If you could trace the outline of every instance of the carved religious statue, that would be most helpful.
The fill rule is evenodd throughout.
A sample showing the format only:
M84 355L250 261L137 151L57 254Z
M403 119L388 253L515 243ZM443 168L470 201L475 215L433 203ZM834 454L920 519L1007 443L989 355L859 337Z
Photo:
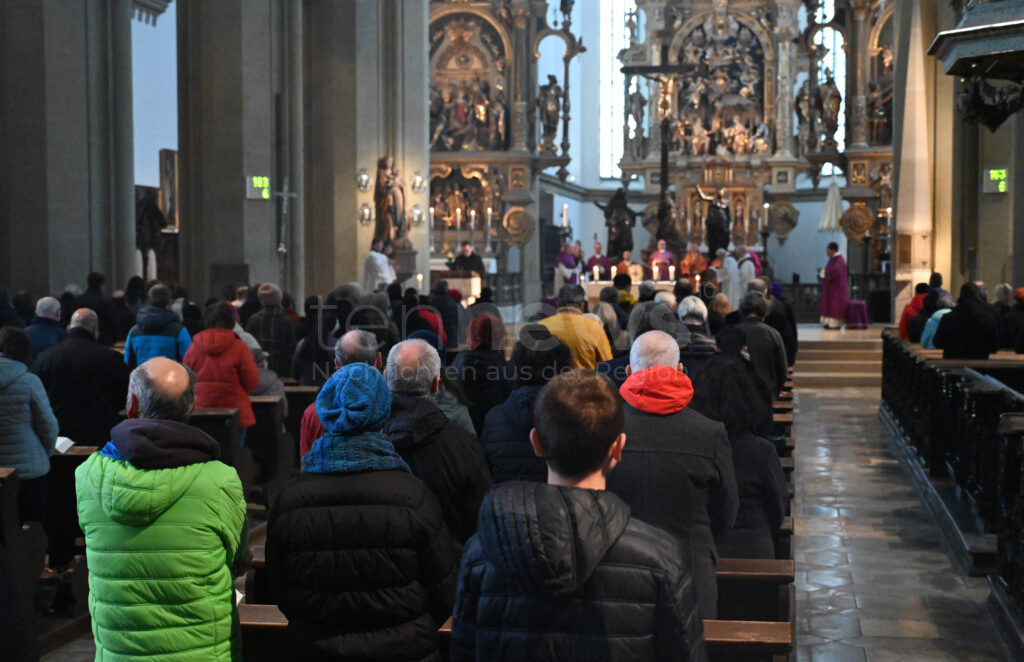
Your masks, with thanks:
M820 146L833 148L837 146L835 135L838 131L839 115L842 99L840 92L830 69L826 68L824 73L826 80L818 87L818 107L821 114L821 119L823 135L820 142Z
M555 151L554 140L557 131L563 94L555 76L549 74L547 84L541 86L536 100L536 104L539 111L539 117L542 128L542 150Z
M714 195L707 195L697 184L696 189L700 198L709 203L705 223L709 256L713 259L718 249L722 248L727 249L730 241L730 213L726 190L722 188Z
M379 159L374 199L376 210L376 223L374 235L374 240L405 240L407 228L407 201L409 197L406 184L395 167L393 156L386 156Z
M635 224L635 219L639 212L634 211L628 206L626 194L624 188L619 188L606 205L595 203L604 213L606 227L608 228L607 255L614 261L620 260L623 251L632 251L634 244L632 234L632 229Z

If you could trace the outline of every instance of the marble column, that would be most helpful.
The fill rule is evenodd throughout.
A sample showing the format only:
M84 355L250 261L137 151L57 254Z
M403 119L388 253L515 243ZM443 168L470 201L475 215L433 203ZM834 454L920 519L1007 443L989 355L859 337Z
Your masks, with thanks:
M59 293L68 282L84 285L85 276L91 269L107 274L110 290L123 286L134 271L134 184L131 79L131 5L118 0L86 0L79 2L13 0L0 3L0 109L0 134L4 135L0 158L0 281L5 286L28 290L33 297Z
M775 104L776 116L775 120L776 148L774 158L794 158L793 114L792 107L794 94L795 64L793 60L795 53L793 41L798 34L796 9L799 4L798 0L778 0L774 32L778 54L778 87Z
M868 0L854 0L852 4L855 24L855 32L852 47L848 52L855 54L852 65L847 67L851 75L847 93L852 94L852 102L848 111L849 115L851 131L851 147L867 147L868 133L868 126L866 102L868 55L867 49L868 33L867 18L869 6Z

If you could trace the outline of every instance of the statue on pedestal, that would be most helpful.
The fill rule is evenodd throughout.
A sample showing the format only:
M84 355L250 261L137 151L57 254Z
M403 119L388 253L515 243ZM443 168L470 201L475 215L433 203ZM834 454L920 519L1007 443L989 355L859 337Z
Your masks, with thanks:
M407 220L407 206L408 194L404 180L400 176L399 172L394 166L393 156L379 158L374 200L376 209L376 223L374 239L384 241L391 239L398 244L406 242Z
M541 150L555 151L554 142L560 116L561 104L563 94L561 88L558 84L556 76L548 74L548 84L540 86L536 102L539 112L539 118L542 128L542 141Z
M709 202L708 210L705 220L705 224L709 256L715 256L719 248L727 249L730 241L730 213L726 190L722 187L714 196L705 194L698 184L695 189L702 200Z
M842 96L833 77L831 69L825 68L825 80L818 89L818 103L821 116L823 135L819 146L833 148L837 146L835 135L838 131L839 115L842 100Z
M614 261L619 260L623 252L633 251L633 243L632 230L638 212L632 210L628 205L624 188L619 188L606 205L595 203L604 213L606 226L608 228L607 255Z

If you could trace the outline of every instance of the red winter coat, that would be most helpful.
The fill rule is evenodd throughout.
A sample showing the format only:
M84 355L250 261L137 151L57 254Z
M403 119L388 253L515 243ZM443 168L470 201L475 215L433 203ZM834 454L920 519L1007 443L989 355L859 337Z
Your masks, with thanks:
M229 329L214 328L197 333L182 362L195 372L197 380L195 404L196 408L235 408L239 410L240 426L245 429L255 424L255 418L248 395L258 384L260 374L250 349Z
M905 307L902 313L898 328L898 334L900 339L905 340L909 340L909 321L923 310L924 300L927 296L927 293L915 295L909 303Z

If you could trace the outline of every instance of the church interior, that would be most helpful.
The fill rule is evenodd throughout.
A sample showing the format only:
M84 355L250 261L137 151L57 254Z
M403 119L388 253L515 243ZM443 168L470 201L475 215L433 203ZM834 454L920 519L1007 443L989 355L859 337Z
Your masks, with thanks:
M484 342L502 367L515 368L538 332L569 346L574 369L605 374L626 404L623 467L630 461L631 381L639 369L643 329L669 333L696 408L719 377L702 371L709 355L736 357L764 394L767 418L755 430L784 483L766 554L723 554L711 543L717 614L697 585L707 660L1011 660L1024 654L1024 258L1024 137L1024 2L1017 0L6 0L0 3L0 327L0 603L1 630L25 632L24 644L0 642L0 659L88 660L116 648L89 596L100 557L83 504L83 468L113 447L111 428L135 417L136 376L158 336L187 370L197 394L190 424L220 443L220 461L238 470L250 563L231 577L236 596L232 660L291 659L299 612L288 610L271 558L279 500L308 472L307 417L345 368L341 336L362 329L381 341L376 366L391 388L398 341L425 337L441 361L433 397L449 423L457 419L439 403L446 387L462 410L490 487L500 482L486 442L495 410L509 410L526 382L514 375L485 410L493 386L464 376ZM111 418L92 441L68 417L105 417L78 400L56 357L84 327L123 362ZM53 338L26 361L60 430L46 442L43 474L20 466L6 376L21 336ZM252 349L257 371L277 386L238 386L242 404L208 399L197 339L215 328ZM475 657L466 653L462 576L453 618L430 616L433 655L413 656L393 640L378 659L490 659L479 622ZM760 498L728 421L709 416L729 432L742 512ZM544 648L531 659L618 659L611 648ZM519 413L527 418L519 446L542 457L533 422L535 392ZM163 330L146 337L142 310L166 314ZM43 499L38 522L25 519L29 498ZM276 306L286 331L261 317ZM694 482L695 500L715 491Z

